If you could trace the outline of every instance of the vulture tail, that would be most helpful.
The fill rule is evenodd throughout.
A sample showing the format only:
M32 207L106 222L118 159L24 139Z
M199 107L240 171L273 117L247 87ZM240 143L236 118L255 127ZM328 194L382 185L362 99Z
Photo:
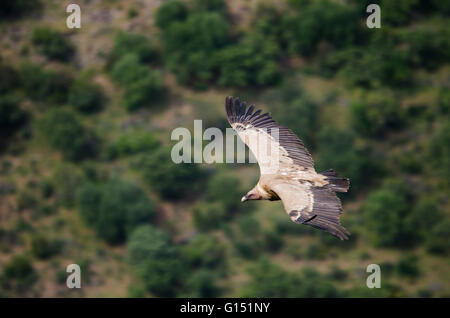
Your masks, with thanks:
M347 192L347 191L349 187L349 179L340 177L337 174L333 169L328 169L330 170L325 171L319 174L326 176L326 179L329 183L328 187L334 191L339 192Z

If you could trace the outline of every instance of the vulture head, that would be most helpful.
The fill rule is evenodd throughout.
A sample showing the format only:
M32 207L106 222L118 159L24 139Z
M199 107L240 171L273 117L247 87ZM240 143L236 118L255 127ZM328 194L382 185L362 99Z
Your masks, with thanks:
M250 200L261 200L262 198L262 197L257 190L255 186L253 189L249 191L246 195L242 197L241 202L244 202Z

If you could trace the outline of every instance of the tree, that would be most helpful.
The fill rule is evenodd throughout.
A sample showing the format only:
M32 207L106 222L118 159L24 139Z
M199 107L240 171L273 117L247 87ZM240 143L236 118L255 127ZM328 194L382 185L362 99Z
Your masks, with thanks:
M393 1L395 2L383 0L381 3L383 10L383 19L388 23L395 26L404 24L408 23L412 15L414 10L418 4L420 0L405 0Z
M14 19L20 17L38 9L42 6L40 0L5 0L0 2L0 17L8 19Z
M121 135L108 147L107 151L107 155L109 159L113 159L117 157L121 157L136 154L141 152L150 151L154 151L161 145L153 133L138 131L131 132Z
M285 297L289 298L306 297L338 297L339 293L328 280L313 269L305 268L300 275L296 273L283 270L281 267L262 258L257 264L249 268L249 273L251 277L250 281L245 289L244 296L249 297Z
M400 257L396 265L396 269L398 274L401 276L405 276L413 278L416 278L420 276L420 271L417 256L410 254L405 254Z
M27 118L27 113L23 110L21 108L18 100L11 96L8 95L4 96L0 96L0 136L9 136L13 134L26 122Z
M181 252L186 265L192 268L197 268L224 269L226 265L226 252L225 247L216 236L197 235L186 245L181 248Z
M125 55L115 63L111 72L112 78L118 83L123 86L125 90L124 97L124 102L128 110L132 111L148 104L154 104L163 94L164 88L162 78L160 73L149 68L141 62L136 54L132 53Z
M156 50L152 46L150 40L145 36L141 34L137 34L125 32L121 32L116 35L114 42L114 45L111 51L109 58L109 64L113 65L116 62L124 56L128 54L133 54L137 56L140 62L146 63L150 62L155 59L157 55Z
M19 86L19 78L16 70L10 66L5 64L2 60L1 55L0 58L0 93L5 94L14 90Z
M395 97L392 93L383 91L384 92L370 93L360 100L351 104L352 124L356 131L360 132L362 134L373 137L380 137L386 134L387 131L400 128L404 122L404 114Z
M23 255L15 255L6 263L0 276L0 283L3 289L22 294L28 290L36 282L37 276L34 268L31 261L27 256Z
M54 238L53 238L46 234L42 233L39 233L32 236L31 245L31 251L36 258L43 259L47 259L56 254L60 252L62 246L60 241Z
M170 157L170 149L162 147L151 153L144 155L141 159L138 165L143 173L145 180L148 184L151 187L166 199L179 199L183 197L186 197L197 190L199 186L200 177L202 174L197 165L179 163L181 164L174 164Z
M215 12L199 12L189 15L185 21L176 21L172 23L163 31L162 40L164 51L167 58L166 62L168 69L174 72L180 82L198 88L205 88L208 83L214 79L214 73L218 66L216 55L219 50L229 43L229 27L227 21L219 14Z
M165 29L171 24L176 21L182 21L186 18L188 14L188 10L185 4L179 1L172 0L168 1L162 3L158 8L154 16L155 20L155 24L161 29Z
M447 123L440 127L440 128L432 140L428 148L428 157L435 172L433 172L437 174L441 177L443 185L447 187L449 186L450 174L450 124Z
M62 61L66 61L70 59L74 51L74 49L70 42L60 33L51 29L47 27L38 27L33 30L32 39L32 43L40 49L42 53L50 59Z
M189 297L208 297L212 298L219 297L222 291L222 289L217 286L216 282L218 279L218 275L210 270L201 269L201 270L195 272L187 278L186 283L186 288L188 292Z
M450 234L450 220L444 220L444 221L436 224L432 229L426 239L426 247L429 252L436 254L446 255L450 255L450 244L448 238Z
M46 101L52 103L62 104L67 102L69 91L73 80L71 75L64 71L60 71L46 70L38 65L27 63L23 63L19 69L19 77L22 88L28 97L41 101Z
M299 53L303 55L310 55L314 53L320 41L325 40L338 48L345 47L355 42L358 36L358 23L353 22L358 20L358 12L353 8L329 1L319 1L308 5L299 12L294 12L285 16L283 20L283 38L286 43L288 50L292 53ZM332 28L326 27L332 25Z
M241 181L237 178L232 176L220 174L216 174L209 180L207 188L207 196L210 201L216 201L220 202L227 211L227 212L232 213L238 209L240 202L239 198L243 197L243 191L241 188ZM224 191L225 188L228 191Z
M40 129L49 142L52 147L60 151L65 159L75 161L83 159L87 157L93 157L96 153L96 137L92 135L92 133L85 129L77 115L73 111L62 109L53 109L48 112L40 122Z
M411 200L411 196L406 185L399 181L394 180L385 184L384 187L370 194L363 207L364 216L368 228L372 234L374 243L378 246L389 247L410 247L417 243L418 237L417 229L413 225L410 214L411 208L410 204Z
M88 224L92 224L98 235L109 243L112 244L122 243L128 235L135 228L139 225L152 221L155 211L153 203L146 195L141 188L131 183L112 179L102 185L84 184L77 192L77 199L79 210L81 215Z
M248 272L251 278L243 292L243 297L275 297L292 298L301 297L299 290L301 283L300 277L294 273L283 270L281 267L264 259L262 259L253 266L249 267Z
M133 111L139 108L148 104L153 104L160 99L164 92L163 81L160 73L156 71L149 71L144 77L140 78L131 84L126 87L124 97L124 101L125 105L129 111Z
M90 76L85 75L79 77L72 85L69 92L68 98L68 102L78 110L87 113L94 112L100 109L102 105L103 99L103 94L100 86L92 81Z
M223 223L229 216L222 203L217 202L210 203L205 203L199 204L193 208L193 221L196 228L201 231L207 231L219 228L223 225Z
M171 245L169 236L164 232L150 225L141 225L132 232L129 238L127 245L128 256L131 264L138 265L144 262L148 259L155 258L165 258L169 256Z
M279 81L281 77L279 63L280 51L278 45L273 41L267 41L263 35L257 34L251 34L240 42L226 47L217 55L220 62L218 84L224 86L246 87L247 86L265 86L275 84Z
M129 259L135 270L137 276L143 280L146 288L157 296L168 297L174 297L179 283L182 267L179 259L175 251L170 244L168 236L163 232L149 225L145 225L137 228L131 234L127 244Z

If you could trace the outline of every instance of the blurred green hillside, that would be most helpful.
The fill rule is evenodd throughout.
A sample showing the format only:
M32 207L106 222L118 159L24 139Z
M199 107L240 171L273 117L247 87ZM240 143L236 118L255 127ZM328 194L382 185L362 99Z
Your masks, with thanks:
M448 26L450 7L447 1L403 0L393 1L267 0L183 0L151 1L79 0L82 18L81 29L66 28L66 2L46 0L0 1L0 297L450 297L450 119L450 33ZM276 120L292 129L303 140L313 155L318 172L332 168L352 181L350 191L340 196L344 207L341 223L352 232L350 240L343 242L326 233L292 223L279 202L239 202L241 198L258 179L259 170L256 164L173 164L170 158L172 130L177 127L193 128L194 119L203 119L203 127L227 128L223 101L226 95L236 96L272 113ZM66 287L66 265L78 263L82 270L82 289L71 290ZM373 263L381 266L382 288L366 288L366 266ZM367 4L378 3L381 8L381 29L366 28Z

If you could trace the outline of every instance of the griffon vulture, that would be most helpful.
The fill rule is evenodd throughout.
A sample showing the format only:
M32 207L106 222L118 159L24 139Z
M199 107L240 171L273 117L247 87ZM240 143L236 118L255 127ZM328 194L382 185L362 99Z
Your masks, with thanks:
M310 154L301 141L291 130L278 124L274 121L269 113L261 114L261 110L255 110L255 106L251 105L247 108L245 102L240 102L239 98L226 97L225 106L228 120L231 126L252 152L258 162L260 169L260 177L258 183L242 198L242 202L249 200L268 200L272 201L281 200L287 213L293 222L300 224L305 224L330 233L342 240L348 239L349 232L340 224L340 215L342 211L342 204L334 192L347 192L349 185L349 179L340 177L331 169L321 173L317 173L314 168L314 164Z

